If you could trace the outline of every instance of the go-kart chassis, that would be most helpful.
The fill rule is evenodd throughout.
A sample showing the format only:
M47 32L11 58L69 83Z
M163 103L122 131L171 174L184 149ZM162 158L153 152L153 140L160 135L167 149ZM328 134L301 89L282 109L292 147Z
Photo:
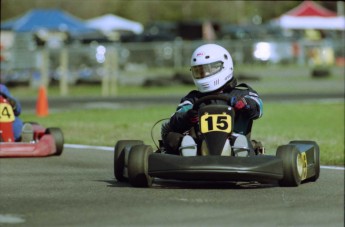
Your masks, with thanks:
M43 135L38 142L32 143L15 142L11 142L1 143L0 146L0 157L41 157L53 155L56 153L56 147L54 139L52 135Z
M62 151L63 141L63 137L62 133L58 128L58 132L54 131L57 129L51 128L47 129L36 123L32 124L34 133L33 137L35 141L29 142L0 142L0 158L33 157L43 157L55 155L61 155ZM55 138L56 135L58 138ZM55 140L58 139L59 141Z

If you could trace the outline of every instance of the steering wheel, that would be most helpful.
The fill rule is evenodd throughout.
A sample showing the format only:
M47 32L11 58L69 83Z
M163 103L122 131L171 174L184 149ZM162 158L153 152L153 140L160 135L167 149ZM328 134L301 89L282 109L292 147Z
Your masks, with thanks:
M198 110L201 104L204 103L208 102L212 100L216 100L225 101L225 102L230 104L231 98L223 95L207 95L209 96L205 96L199 99L195 102L193 106L193 110Z

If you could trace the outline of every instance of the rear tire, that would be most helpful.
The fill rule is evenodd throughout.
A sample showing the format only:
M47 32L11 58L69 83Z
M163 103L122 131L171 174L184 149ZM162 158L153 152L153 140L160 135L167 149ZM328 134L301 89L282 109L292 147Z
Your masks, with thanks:
M281 186L294 187L300 185L304 169L301 155L294 145L287 144L289 145L283 145L278 147L277 149L276 156L282 159L283 163L283 179L279 180L279 185Z
M114 175L116 179L120 182L126 181L128 179L124 177L124 169L125 165L127 166L126 160L125 153L124 149L126 148L129 152L131 148L131 147L137 145L143 144L143 141L137 140L121 140L117 142L114 148Z
M128 163L128 175L130 184L135 187L151 187L153 179L152 178L148 173L148 163L149 155L153 153L153 149L151 146L147 145L139 145L132 147L132 148L129 154Z
M47 128L46 133L52 135L55 141L56 149L56 153L53 155L59 156L61 155L63 151L64 141L64 137L62 132L60 128Z

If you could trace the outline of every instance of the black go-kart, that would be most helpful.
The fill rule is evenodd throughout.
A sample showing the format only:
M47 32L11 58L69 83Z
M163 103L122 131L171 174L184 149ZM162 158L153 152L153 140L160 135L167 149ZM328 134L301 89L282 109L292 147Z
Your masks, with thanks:
M191 134L196 140L196 144L182 144L180 155L166 153L161 140L155 152L152 146L144 144L141 140L121 140L116 143L114 151L114 175L119 182L128 181L134 187L151 187L154 178L188 181L201 181L270 182L278 182L280 186L294 187L299 185L303 182L315 181L319 178L320 170L320 153L318 144L313 141L292 141L287 144L279 146L276 151L276 155L267 155L255 149L252 142L248 136L233 133L235 111L228 105L219 103L230 103L229 97L209 95L200 99L192 107L198 111L199 119L198 129L193 129Z

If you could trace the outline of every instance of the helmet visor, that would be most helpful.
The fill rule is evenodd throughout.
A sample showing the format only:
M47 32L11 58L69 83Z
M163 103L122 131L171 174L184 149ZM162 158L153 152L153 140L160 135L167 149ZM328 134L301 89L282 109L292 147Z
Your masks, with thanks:
M223 66L223 62L220 61L212 63L203 65L192 66L191 68L192 76L196 79L200 79L208 77L213 75L217 73L222 70Z

